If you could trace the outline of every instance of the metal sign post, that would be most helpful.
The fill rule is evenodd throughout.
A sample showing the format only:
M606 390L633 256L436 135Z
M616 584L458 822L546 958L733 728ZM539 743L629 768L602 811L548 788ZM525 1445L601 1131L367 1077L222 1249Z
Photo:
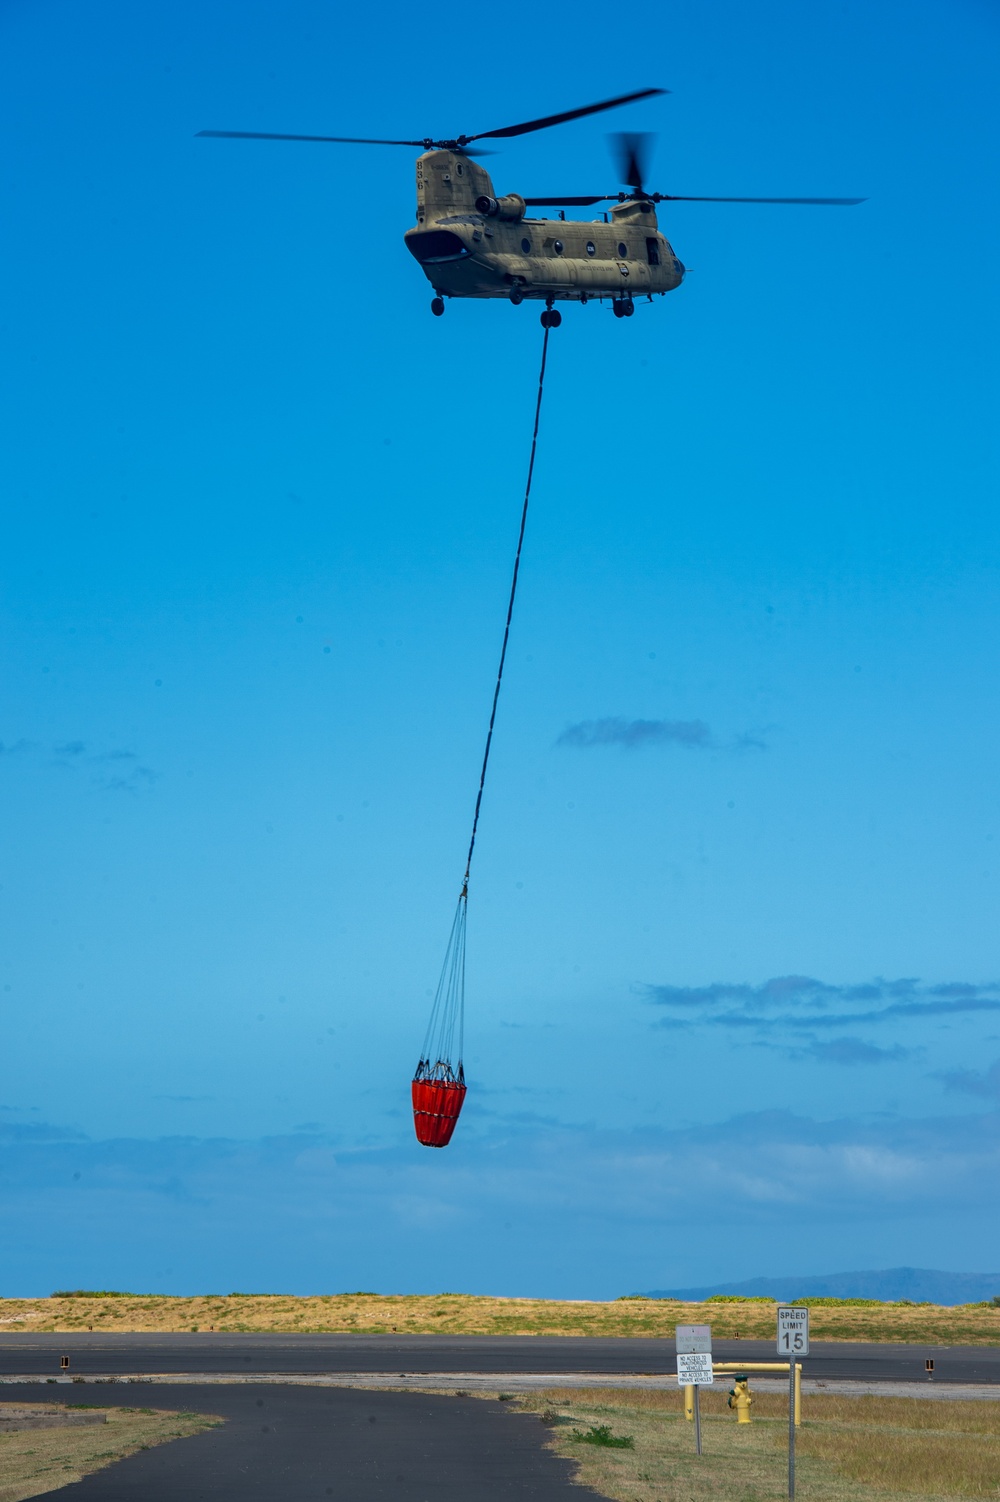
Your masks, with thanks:
M700 1416L700 1386L714 1384L711 1350L711 1327L707 1325L680 1325L675 1328L677 1359L677 1379L680 1387L693 1387L693 1398L696 1450L697 1455L702 1455L701 1421Z
M806 1306L779 1306L777 1313L777 1349L779 1356L786 1356L789 1364L789 1429L788 1452L788 1498L794 1500L795 1492L795 1382L796 1360L809 1354L809 1312Z

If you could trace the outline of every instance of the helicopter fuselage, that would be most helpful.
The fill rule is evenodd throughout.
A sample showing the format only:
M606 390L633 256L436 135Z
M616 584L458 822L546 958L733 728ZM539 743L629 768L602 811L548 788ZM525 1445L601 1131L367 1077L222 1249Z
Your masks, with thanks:
M432 150L416 161L417 224L405 234L405 242L439 296L466 298L509 298L516 302L529 298L544 301L632 300L642 296L663 294L679 287L686 271L658 226L653 204L641 198L627 198L594 222L527 218L525 201L514 193L497 199L489 173L459 150Z

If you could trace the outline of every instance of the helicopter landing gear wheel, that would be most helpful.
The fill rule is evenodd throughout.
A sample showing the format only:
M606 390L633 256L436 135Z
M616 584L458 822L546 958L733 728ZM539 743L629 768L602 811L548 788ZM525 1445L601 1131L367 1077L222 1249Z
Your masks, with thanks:
M518 286L514 286L509 293L509 299L513 306L518 306L524 301L524 294Z
M630 297L629 299L624 302L624 316L629 317L633 316L635 310L634 303Z
M560 327L562 320L561 314L558 310L546 308L539 317L543 328L550 329Z
M634 312L634 304L631 298L616 299L612 302L613 313L616 318L629 317L633 316Z
M444 299L437 295L432 301L430 305L432 314L437 317L442 316L445 310Z

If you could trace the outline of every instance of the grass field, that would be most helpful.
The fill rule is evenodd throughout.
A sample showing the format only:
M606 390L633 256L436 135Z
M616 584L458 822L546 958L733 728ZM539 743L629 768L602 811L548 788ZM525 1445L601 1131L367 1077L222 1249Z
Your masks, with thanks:
M694 1425L682 1420L680 1392L558 1389L512 1401L512 1405L542 1413L551 1427L553 1449L577 1463L576 1481L618 1502L779 1502L787 1493L787 1403L777 1396L755 1396L752 1423L740 1427L725 1405L725 1390L702 1392L703 1455L694 1454ZM811 1502L954 1502L961 1498L997 1497L1000 1492L1000 1405L984 1402L940 1402L885 1398L846 1398L822 1396L804 1399L803 1423L797 1438L797 1494ZM630 1448L588 1443L582 1437L604 1429L604 1439L633 1440Z
M711 1322L716 1338L775 1338L775 1305L761 1300L688 1304L666 1300L622 1299L610 1302L569 1302L448 1295L426 1296L386 1296L358 1293L304 1298L243 1294L181 1298L124 1295L72 1296L28 1300L0 1299L0 1333L34 1331L238 1331L414 1333L533 1335L653 1336L671 1339L677 1322ZM995 1345L1000 1343L1000 1308L975 1305L947 1308L932 1305L811 1303L811 1335L814 1340L911 1342L936 1344Z
M197 1434L223 1421L206 1415L126 1407L96 1410L106 1414L107 1424L75 1428L31 1429L0 1434L0 1502L17 1502L61 1488L143 1449ZM32 1411L63 1412L61 1404L32 1404ZM22 1412L25 1405L0 1403L0 1418L15 1409Z

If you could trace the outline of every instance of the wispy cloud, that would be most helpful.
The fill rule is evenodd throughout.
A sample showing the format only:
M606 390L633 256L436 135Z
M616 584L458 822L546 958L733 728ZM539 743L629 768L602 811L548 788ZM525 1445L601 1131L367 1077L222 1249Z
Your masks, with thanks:
M965 1070L945 1071L938 1072L934 1077L942 1081L948 1090L994 1100L1000 1100L1000 1058L984 1071Z
M81 1143L87 1140L85 1134L75 1128L62 1126L50 1123L24 1123L2 1122L0 1126L0 1142L9 1146L19 1144Z
M445 1154L428 1154L414 1143L404 1119L394 1140L362 1147L317 1131L253 1140L175 1138L96 1140L26 1138L6 1148L0 1214L21 1232L5 1253L5 1292L43 1292L104 1271L109 1286L182 1290L244 1286L330 1291L354 1286L426 1292L442 1288L599 1297L634 1286L636 1266L661 1267L668 1244L678 1282L690 1282L698 1270L722 1268L724 1252L706 1258L706 1244L738 1236L754 1267L766 1268L776 1243L805 1256L821 1234L830 1254L849 1265L877 1242L898 1257L916 1230L932 1236L942 1223L990 1227L982 1188L1000 1176L1000 1111L935 1118L849 1117L824 1122L782 1111L752 1113L687 1129L591 1130L482 1114L471 1093L456 1140Z
M643 989L649 1002L665 1009L664 1026L708 1025L734 1029L754 1029L765 1032L783 1029L814 1031L968 1013L1000 1011L1000 982L975 983L953 982L925 985L910 977L896 980L878 979L860 984L829 984L810 977L794 975L774 978L756 986L748 983L715 983L702 987L647 985Z
M821 1062L848 1066L897 1062L910 1057L913 1051L900 1045L884 1048L866 1042L858 1038L847 1036L836 1039L812 1042L803 1052Z
M137 765L126 771L114 773L109 772L95 777L95 781L107 791L130 793L135 794L149 789L159 778L160 774L147 766Z
M627 720L623 717L606 717L577 723L567 727L557 739L556 746L583 749L617 747L630 751L651 746L675 746L691 751L741 752L767 749L766 742L758 732L743 732L727 740L718 739L703 720L640 719Z
M628 749L635 749L641 746L674 744L687 749L709 749L714 745L709 726L703 721L658 720L613 718L584 721L570 726L557 738L556 745L587 749L595 747L618 746Z
M126 749L95 750L82 740L75 739L57 742L48 746L21 739L14 742L0 742L0 757L27 757L38 764L63 771L82 771L89 774L90 783L104 791L134 794L150 788L161 775L141 762L136 752Z

